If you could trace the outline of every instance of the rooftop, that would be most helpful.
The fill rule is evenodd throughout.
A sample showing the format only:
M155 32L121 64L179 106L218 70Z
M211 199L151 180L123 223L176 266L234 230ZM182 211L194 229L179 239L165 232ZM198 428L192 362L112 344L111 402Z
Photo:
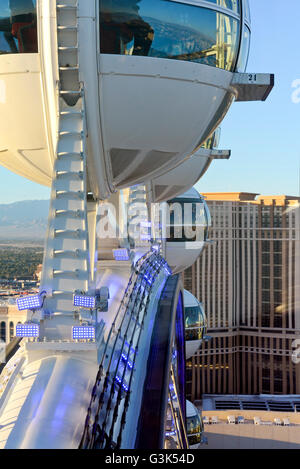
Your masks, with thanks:
M263 395L265 394L257 395L223 395L205 394L202 399L202 407L203 411L209 411L218 410L222 411L229 410L255 410L271 412L300 412L300 395Z
M296 196L282 195L261 195L257 193L241 192L207 192L202 194L206 199L208 201L217 201L240 202L249 202L258 204L262 203L265 205L270 205L274 204L278 206L282 206L286 204L291 205L297 205L300 201L300 197Z
M201 194L208 200L229 201L251 201L257 199L255 198L259 195L258 193L238 192L207 192Z

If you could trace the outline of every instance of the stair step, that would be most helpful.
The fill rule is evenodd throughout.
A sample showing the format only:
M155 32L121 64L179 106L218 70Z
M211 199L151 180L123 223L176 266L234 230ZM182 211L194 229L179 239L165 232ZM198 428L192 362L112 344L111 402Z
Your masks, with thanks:
M133 205L138 203L141 204L145 204L146 202L147 201L143 198L136 198L130 201L130 205Z
M56 196L59 197L75 197L80 199L84 199L84 192L80 191L74 192L76 191L63 191L57 190L56 192Z
M57 28L60 31L78 31L78 26L70 26L62 25L58 25Z
M71 258L69 257L78 258L88 258L88 252L85 252L87 251L77 249L77 250L70 251L72 250L54 250L53 253L54 257L60 257Z
M79 70L79 66L78 65L75 65L71 66L60 66L59 69L61 71L77 71Z
M65 118L77 117L82 118L84 115L83 111L60 111L59 114L60 117Z
M81 132L65 131L60 131L59 134L60 137L71 136L79 137L82 138L84 134L81 130Z
M75 152L59 152L57 155L58 158L62 158L73 157L80 159L80 160L84 160L84 153L82 152L79 153Z
M71 52L78 51L78 46L58 46L58 50L60 51L67 52Z
M81 97L82 93L81 90L60 90L60 95L80 95Z
M81 110L69 110L71 111L67 110L69 111L61 111L60 110L59 115L64 117L77 116L83 116L83 111Z
M55 216L61 216L77 218L83 218L84 216L84 212L81 210L73 210L75 211L69 210L56 210L55 212Z
M74 176L81 180L83 180L83 172L81 171L77 172L73 171L58 171L57 170L56 175L58 178L65 177L72 177Z
M80 274L84 274L87 275L87 272L83 270L76 269L71 271L59 270L57 270L53 269L53 276L62 276L79 277Z
M73 11L78 9L77 5L62 4L58 4L56 5L57 9L62 10L71 10Z
M68 236L72 236L75 238L79 238L84 234L86 237L86 232L83 230L77 229L79 230L54 230L54 235L55 237Z
M73 292L64 291L60 290L53 290L52 292L52 296L59 296L57 295L69 296L71 300L72 299L74 294Z

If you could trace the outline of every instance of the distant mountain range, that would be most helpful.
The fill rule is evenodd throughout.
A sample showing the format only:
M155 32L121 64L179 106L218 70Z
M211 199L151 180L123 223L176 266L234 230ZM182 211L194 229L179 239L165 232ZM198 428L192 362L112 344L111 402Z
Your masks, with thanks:
M31 201L23 201L10 204L0 204L0 240L38 240L45 239L48 216L49 204L49 200L35 200Z

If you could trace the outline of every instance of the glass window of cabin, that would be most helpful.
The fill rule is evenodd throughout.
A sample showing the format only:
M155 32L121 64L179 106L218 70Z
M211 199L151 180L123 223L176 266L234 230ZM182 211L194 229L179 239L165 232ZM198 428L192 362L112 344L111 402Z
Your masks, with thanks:
M204 205L206 221L206 228L204 237L205 241L209 239L210 235L211 228L212 222L210 211L206 202L205 201Z
M204 325L203 316L201 310L199 306L194 306L196 307L186 307L185 310L185 326L186 328L197 327L201 327Z
M245 24L244 28L241 44L240 52L237 67L237 71L242 73L246 71L249 55L251 34L249 29Z
M223 8L226 8L232 10L234 13L239 14L240 12L240 0L205 0L207 1Z
M191 329L186 329L185 334L185 340L188 341L201 340L202 338L202 329L200 328L189 328Z
M212 148L218 148L219 146L221 134L221 129L219 126L215 131L213 135L213 141Z
M212 136L207 139L201 147L205 149L212 149L214 144L214 134L212 134Z
M201 429L201 424L199 415L194 415L196 416L188 417L187 420L187 433L188 435L198 433L200 433Z
M181 201L179 199L175 199L169 203L169 211L170 223L167 222L167 241L174 242L192 242L196 241L199 242L204 241L207 228L207 221L205 211L205 207L203 201L196 201L185 199Z
M187 341L196 340L201 340L203 332L205 325L205 321L200 306L193 307L185 307L185 338Z
M189 446L191 446L201 443L201 434L196 434L194 435L188 435L188 438Z
M201 419L199 415L196 415L192 417L187 417L187 432L189 444L190 446L198 444L201 442L201 435L203 431L203 426L201 422Z
M249 4L249 0L244 0L244 8L245 12L244 10L245 19L250 22L251 21L250 8Z
M203 326L204 330L206 330L207 326L207 320L206 315L203 308L202 304L201 303L200 309L201 319L201 323Z
M36 0L0 0L0 54L34 53L38 53L37 27Z
M100 47L101 53L145 56L195 62L232 71L234 71L236 63L239 44L239 22L233 17L208 8L184 4L166 0L105 0L100 0ZM222 0L223 4L234 11L239 8L237 1Z

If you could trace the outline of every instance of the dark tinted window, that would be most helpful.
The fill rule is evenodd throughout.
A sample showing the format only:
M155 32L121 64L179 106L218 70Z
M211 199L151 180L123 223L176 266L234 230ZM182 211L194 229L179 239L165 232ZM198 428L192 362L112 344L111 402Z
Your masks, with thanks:
M0 0L0 54L34 53L38 52L37 29L36 0Z
M179 199L175 199L168 203L168 212L169 222L167 219L167 230L166 234L168 242L186 242L197 241L197 242L206 240L208 224L206 211L206 207L203 201L189 201L189 199L185 199L185 201L179 201Z
M4 342L6 342L6 324L3 320L3 322L1 322L0 327L0 340Z

